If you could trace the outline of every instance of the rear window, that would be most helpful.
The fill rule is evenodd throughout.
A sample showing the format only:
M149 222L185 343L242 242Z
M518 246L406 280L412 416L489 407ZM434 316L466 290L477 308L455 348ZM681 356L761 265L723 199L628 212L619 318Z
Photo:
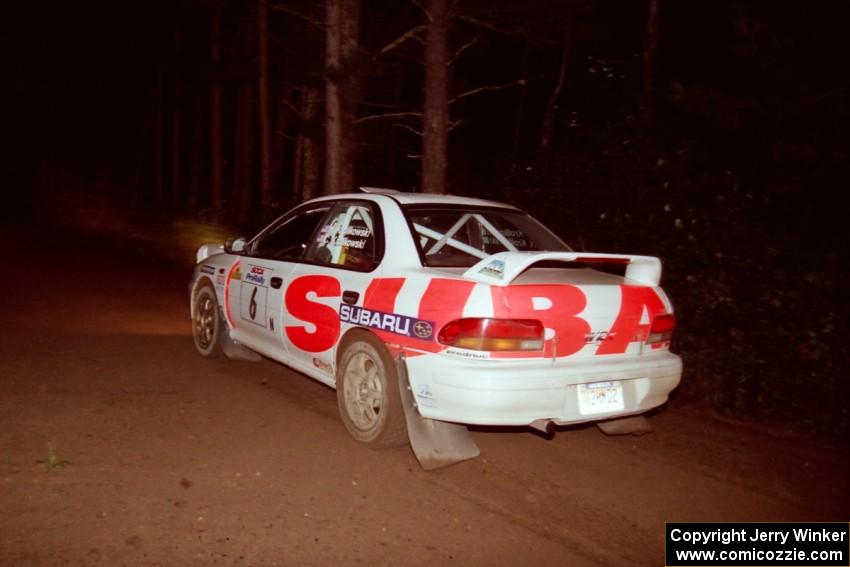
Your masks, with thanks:
M405 209L423 264L432 267L469 267L495 253L507 251L567 251L571 249L544 226L525 213L501 209L419 206L410 206Z

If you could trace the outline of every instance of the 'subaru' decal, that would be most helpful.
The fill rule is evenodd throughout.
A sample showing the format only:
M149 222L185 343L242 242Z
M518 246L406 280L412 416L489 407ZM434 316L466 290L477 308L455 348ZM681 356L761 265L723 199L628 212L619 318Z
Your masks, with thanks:
M340 321L354 324L422 340L430 340L433 335L433 323L399 314L382 312L344 303L339 306L339 317Z

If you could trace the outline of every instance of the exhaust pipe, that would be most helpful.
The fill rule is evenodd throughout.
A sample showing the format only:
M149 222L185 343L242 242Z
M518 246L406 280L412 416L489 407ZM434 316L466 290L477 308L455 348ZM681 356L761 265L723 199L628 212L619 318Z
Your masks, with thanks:
M556 425L553 420L549 419L539 419L529 424L529 427L538 431L542 433L546 438L550 439L554 438L556 431Z

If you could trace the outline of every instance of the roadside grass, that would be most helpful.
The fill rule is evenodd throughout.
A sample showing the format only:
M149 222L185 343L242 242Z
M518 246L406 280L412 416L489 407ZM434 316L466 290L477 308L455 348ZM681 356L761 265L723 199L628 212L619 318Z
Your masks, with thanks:
M37 461L37 463L43 465L47 471L52 472L62 470L67 465L71 463L71 462L59 456L55 442L50 442L47 446L47 453L44 459Z

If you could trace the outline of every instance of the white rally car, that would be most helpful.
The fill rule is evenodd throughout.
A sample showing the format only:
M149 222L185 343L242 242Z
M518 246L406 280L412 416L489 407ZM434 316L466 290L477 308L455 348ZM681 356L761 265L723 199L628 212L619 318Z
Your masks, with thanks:
M478 454L463 424L526 426L549 431L553 426L591 421L616 422L663 404L681 378L682 360L668 349L675 324L672 305L659 286L661 262L655 257L575 252L529 215L509 205L469 198L366 189L361 193L320 197L293 209L252 238L200 246L190 288L194 341L202 356L224 353L233 358L272 358L336 389L341 420L354 439L378 447L410 443L425 468L433 468ZM620 269L622 275L601 270L605 265Z

